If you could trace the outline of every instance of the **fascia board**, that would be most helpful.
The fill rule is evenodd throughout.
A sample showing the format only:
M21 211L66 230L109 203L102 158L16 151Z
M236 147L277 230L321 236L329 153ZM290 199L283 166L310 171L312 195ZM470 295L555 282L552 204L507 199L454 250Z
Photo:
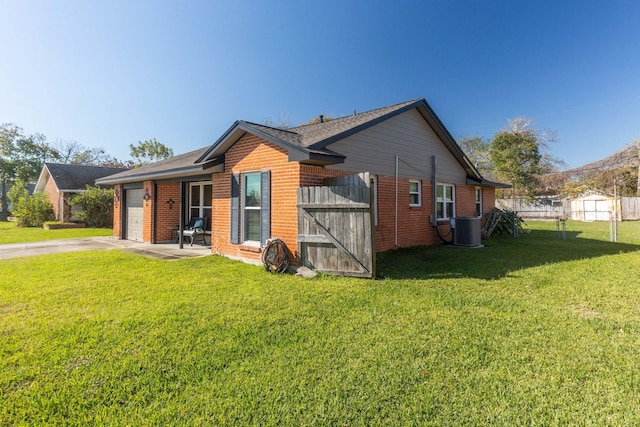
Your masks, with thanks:
M44 192L45 190L45 181L48 175L50 178L51 174L46 165L44 165L42 170L39 176L38 180L34 189L34 193L39 192ZM54 183L55 184L57 189L57 186L54 179Z
M119 178L111 178L107 177L96 180L96 184L105 184L109 185L152 180L162 179L185 176L201 174L204 169L201 165L196 167L184 168L148 173L132 175Z
M288 142L272 136L252 126L248 123L243 121L236 121L232 127L227 130L200 158L196 160L196 164L225 154L228 149L232 146L247 133L254 135L285 149L290 153L297 152L303 155L308 151L304 148L296 146Z

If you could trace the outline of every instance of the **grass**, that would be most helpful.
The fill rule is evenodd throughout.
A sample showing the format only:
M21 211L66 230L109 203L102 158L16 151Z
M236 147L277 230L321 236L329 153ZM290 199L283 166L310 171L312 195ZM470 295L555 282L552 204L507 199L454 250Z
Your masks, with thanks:
M68 229L48 230L38 227L17 227L15 222L0 221L0 244L21 243L49 240L54 240L70 238L76 238L98 236L109 236L113 235L113 230L109 228L84 228Z
M331 277L308 280L268 274L262 269L215 256L166 263L119 251L83 252L0 261L0 425L451 425L634 425L640 420L640 282L640 223L623 223L619 243L609 243L607 224L569 223L567 240L559 239L553 223L531 223L531 232L519 239L503 238L489 241L484 249L429 247L384 254L379 260L381 279L373 281Z

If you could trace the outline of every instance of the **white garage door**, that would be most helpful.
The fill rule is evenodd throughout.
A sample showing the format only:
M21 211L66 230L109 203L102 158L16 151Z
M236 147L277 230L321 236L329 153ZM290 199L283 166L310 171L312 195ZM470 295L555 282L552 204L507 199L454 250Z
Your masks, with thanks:
M609 204L607 200L589 200L591 201L584 200L584 221L607 221L610 219Z
M128 240L143 241L143 189L131 189L126 191L126 239Z

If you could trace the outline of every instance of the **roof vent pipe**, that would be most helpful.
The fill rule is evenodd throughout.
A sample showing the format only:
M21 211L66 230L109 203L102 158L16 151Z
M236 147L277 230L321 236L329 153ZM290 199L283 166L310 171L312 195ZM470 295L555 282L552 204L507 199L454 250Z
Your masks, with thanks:
M319 119L320 123L323 123L324 121L324 115L320 114L322 115L319 115Z

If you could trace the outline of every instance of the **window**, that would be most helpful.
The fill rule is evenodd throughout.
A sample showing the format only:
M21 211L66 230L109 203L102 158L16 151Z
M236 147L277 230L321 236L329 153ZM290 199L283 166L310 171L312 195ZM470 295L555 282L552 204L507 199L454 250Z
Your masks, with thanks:
M476 212L476 216L482 216L482 189L477 187L475 189L475 196Z
M409 180L409 196L410 206L421 206L421 185L420 181Z
M189 218L196 218L200 217L205 219L205 229L211 232L212 195L212 182L194 182L189 184Z
M260 214L261 204L261 181L259 173L243 174L242 186L243 204L243 241L248 242L260 242L261 230Z
M231 177L231 208L230 241L234 244L246 243L252 245L264 244L271 236L270 211L270 171L234 174Z
M437 219L447 219L451 218L455 216L454 208L455 202L455 190L453 185L443 184L437 184L436 189L436 199Z

